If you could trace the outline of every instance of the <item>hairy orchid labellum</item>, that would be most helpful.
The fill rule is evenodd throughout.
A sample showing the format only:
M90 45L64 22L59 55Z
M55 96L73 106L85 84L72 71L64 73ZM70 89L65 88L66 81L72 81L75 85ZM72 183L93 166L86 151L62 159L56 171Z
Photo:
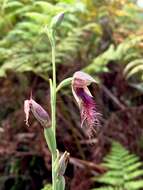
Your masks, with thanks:
M48 113L36 102L32 99L32 96L29 100L25 100L24 103L24 110L26 118L26 125L29 126L28 119L29 119L29 115L30 111L32 112L34 116L40 123L44 128L45 126L45 128L50 126L50 119Z
M100 125L99 119L101 115L101 114L97 112L96 108L96 104L90 92L88 87L92 82L96 83L96 81L89 75L81 71L79 71L74 73L72 83L72 91L75 98L79 106L81 117L81 127L85 129L85 131L89 137L95 136L93 135L96 134L96 127L97 129ZM82 126L85 124L85 127Z

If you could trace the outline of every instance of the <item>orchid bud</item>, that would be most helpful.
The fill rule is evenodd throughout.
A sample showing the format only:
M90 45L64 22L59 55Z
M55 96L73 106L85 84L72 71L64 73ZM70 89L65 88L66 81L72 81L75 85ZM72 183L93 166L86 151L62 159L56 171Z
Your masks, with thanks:
M57 168L56 168L58 176L63 176L65 173L65 171L67 167L68 161L69 163L69 157L70 155L66 150L63 155L62 155L57 163L57 167L56 165Z
M54 30L57 29L57 28L61 23L62 22L64 17L64 13L60 13L54 17L51 22L50 27L50 28Z
M72 91L75 98L78 104L80 110L81 120L81 127L83 128L84 123L86 124L86 128L85 126L84 128L90 138L94 134L96 134L96 127L100 126L99 117L100 119L101 114L97 112L96 105L96 104L92 95L88 87L92 82L96 83L96 81L89 75L81 71L77 71L73 76L72 85Z
M26 117L26 125L29 126L28 120L29 118L29 114L31 110L35 118L39 121L42 126L46 128L49 127L50 121L50 119L48 113L37 103L31 98L29 99L31 100L25 100L24 103L24 110Z

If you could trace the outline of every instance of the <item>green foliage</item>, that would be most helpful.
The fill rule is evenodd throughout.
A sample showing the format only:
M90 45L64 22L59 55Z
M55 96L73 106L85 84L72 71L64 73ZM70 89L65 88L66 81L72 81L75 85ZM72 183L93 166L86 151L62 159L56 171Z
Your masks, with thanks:
M127 79L135 75L136 74L140 74L141 79L143 79L143 59L139 58L141 59L136 59L132 61L127 64L124 70L124 75L125 75Z
M94 188L93 190L118 190L138 190L142 188L143 188L143 179L142 181L143 173L142 164L137 156L133 154L130 154L128 150L126 150L123 146L116 142L113 142L112 148L110 153L105 157L104 162L104 166L107 167L108 171L103 175L97 178L96 176L94 179L94 180L103 184L104 184L103 187L99 188Z
M51 184L47 184L40 190L52 190L52 188Z
M61 28L58 32L60 36L60 38L57 37L57 41L58 43L57 47L56 64L68 64L75 58L85 42L87 40L86 36L86 32L94 30L94 31L97 36L100 31L100 27L97 26L97 24L93 23L85 25L80 25L78 17L77 19L77 14L83 10L79 9L78 4L62 4L58 3L55 5L45 1L30 1L26 4L21 3L16 1L15 0L13 4L11 1L7 1L4 6L4 13L9 19L3 18L0 19L5 22L5 26L2 32L4 35L0 42L0 63L1 67L0 72L0 76L5 76L7 70L12 70L15 72L26 72L31 71L40 76L48 80L48 73L51 68L51 57L50 46L47 37L44 33L44 28L49 25L52 17L59 12L63 11L67 13ZM5 28L9 28L8 29L5 35ZM17 10L17 12L13 14L13 10ZM11 14L15 16L10 17L7 15L11 15ZM9 26L9 22L11 23L11 27ZM8 7L13 7L9 10ZM15 5L17 7L14 9ZM18 17L18 19L15 18Z
M136 37L134 36L127 39L121 43L115 48L115 47L112 43L107 50L92 60L92 63L87 66L84 70L87 72L92 73L96 73L101 72L108 71L107 66L107 64L111 61L121 61L127 59L126 55L127 56L128 55L128 59L132 57L132 59L135 52L130 49L134 50L138 43L142 41L142 36L138 36Z
M109 3L105 0L101 1L89 1L83 0L79 2L74 0L59 0L54 2L42 0L32 1L14 0L0 0L0 10L1 8L0 17L0 77L6 76L8 70L18 73L25 72L32 72L48 81L49 70L51 71L51 59L50 45L46 35L45 34L45 27L48 27L53 16L60 12L66 12L64 21L58 30L56 39L57 43L56 52L56 64L58 65L62 64L69 65L74 63L79 57L87 66L85 70L91 73L95 73L107 71L107 64L111 61L123 61L125 55L129 54L129 48L133 49L132 54L135 50L135 46L134 49L132 42L141 37L137 35L132 36L130 32L131 27L133 32L140 26L135 20L141 21L139 11L135 5L125 0L127 6L123 6L119 1ZM102 37L107 34L105 28L110 29L114 33L121 32L124 36L124 31L129 34L133 38L127 37L124 42L113 44L115 43L110 43L107 48L98 52L99 45L102 41ZM108 22L104 24L104 16L106 16ZM112 42L114 42L114 34L112 37ZM112 20L108 19L112 16Z

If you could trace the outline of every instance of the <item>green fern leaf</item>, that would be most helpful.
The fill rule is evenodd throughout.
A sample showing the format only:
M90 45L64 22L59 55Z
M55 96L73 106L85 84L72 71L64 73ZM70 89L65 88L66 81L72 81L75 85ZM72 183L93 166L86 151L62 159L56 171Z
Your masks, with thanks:
M110 188L124 190L138 190L142 188L143 188L143 180L141 179L143 176L143 169L141 169L142 165L142 164L137 156L133 154L130 154L128 150L126 150L123 146L116 142L113 142L112 148L110 153L106 156L104 160L104 164L108 169L108 170L104 175L97 177L94 178L95 181L99 182L104 185L103 188L104 189L105 187L106 189L105 184ZM94 188L97 189L102 189L102 187L100 188Z

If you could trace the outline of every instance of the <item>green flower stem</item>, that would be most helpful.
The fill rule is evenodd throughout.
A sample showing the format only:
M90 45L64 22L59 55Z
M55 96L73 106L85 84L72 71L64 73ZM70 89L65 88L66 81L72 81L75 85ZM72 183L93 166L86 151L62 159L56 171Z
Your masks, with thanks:
M57 176L55 171L54 168L54 163L56 159L55 155L53 153L52 156L52 188L53 190L57 190L56 187L56 176Z
M52 123L52 127L54 135L55 137L56 127L56 72L55 57L55 38L54 33L51 29L51 31L49 31L48 35L50 40L52 51L52 65L53 77L52 81L50 81L51 98L51 110L52 114L51 112Z
M55 137L56 129L56 73L55 58L55 41L52 46L52 63L53 77L52 93L52 95L51 107L52 113L52 130L53 128L54 135ZM54 42L54 37L53 40Z
M51 126L53 133L53 137L55 146L57 149L56 136L56 73L55 56L55 34L53 30L51 29L50 28L47 32L50 42L52 50L52 69L53 73L52 80L50 78L50 94L51 111ZM53 151L51 151L52 157L52 184L53 190L57 190L56 187L57 175L55 170L54 169L54 164L57 156L55 152L56 152L55 150Z
M52 189L55 190L64 190L65 188L65 181L63 176L59 178L59 175L55 165L58 159L59 162L59 158L56 149L57 149L56 136L56 94L59 89L65 85L67 85L64 83L69 83L69 80L71 83L71 78L70 80L68 79L61 83L61 86L60 84L57 90L56 88L57 84L56 83L56 72L55 47L55 32L53 28L49 28L47 31L48 36L50 41L52 52L52 81L51 79L49 80L50 84L50 95L51 113L51 127L48 131L48 129L45 130L45 137L51 153L52 155ZM47 132L51 131L50 132L50 133Z
M57 92L62 89L62 88L67 86L67 85L71 84L71 82L73 78L74 77L70 77L65 79L57 86L56 91Z
M52 122L52 129L54 134L55 144L56 142L56 72L55 57L55 41L53 31L51 37L52 37L51 41L54 43L51 44L52 48L52 62L53 78L52 88L51 91L52 89L51 104L51 108L52 116L51 114ZM54 163L56 159L56 155L54 154L52 154L52 178L53 190L56 190L56 172L54 170Z
M49 38L52 50L52 73L53 71L52 76L53 74L52 79L52 85L50 86L51 94L51 110L52 114L51 112L52 124L52 128L55 136L56 130L56 71L55 56L55 31L52 29L48 29L47 33Z

